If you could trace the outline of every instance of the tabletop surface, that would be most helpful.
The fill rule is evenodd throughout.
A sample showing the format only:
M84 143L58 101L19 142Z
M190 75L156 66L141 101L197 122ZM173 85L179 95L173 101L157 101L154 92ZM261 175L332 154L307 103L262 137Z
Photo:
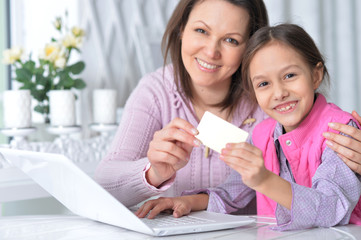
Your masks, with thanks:
M0 239L32 240L39 239L66 240L77 239L99 239L103 240L122 239L195 239L199 240L206 239L225 239L229 240L236 239L291 239L295 240L314 239L325 239L329 240L336 239L361 239L361 226L351 225L328 228L318 228L296 231L277 232L270 229L270 226L276 223L274 219L260 217L256 217L256 222L246 226L233 229L219 231L163 237L154 237L101 223L77 216L71 215L37 215L35 216L22 216L0 217Z

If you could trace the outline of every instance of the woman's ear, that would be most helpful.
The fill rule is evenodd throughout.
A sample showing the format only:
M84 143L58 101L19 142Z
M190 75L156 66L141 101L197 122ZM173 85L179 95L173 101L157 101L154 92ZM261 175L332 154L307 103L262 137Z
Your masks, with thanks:
M324 65L320 62L314 67L313 72L313 82L314 90L318 89L318 88L321 84L323 80L324 76Z

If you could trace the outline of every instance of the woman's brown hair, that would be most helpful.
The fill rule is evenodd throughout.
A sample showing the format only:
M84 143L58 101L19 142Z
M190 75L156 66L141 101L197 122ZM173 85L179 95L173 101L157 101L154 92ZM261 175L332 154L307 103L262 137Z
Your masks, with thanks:
M168 54L173 65L175 81L179 91L183 91L188 98L192 99L191 82L190 76L186 70L183 63L181 53L181 35L188 21L189 16L195 5L204 0L180 0L173 13L169 21L162 39L162 48L164 55L164 65L167 65ZM224 0L236 6L247 10L250 17L249 28L249 38L260 28L268 25L268 14L264 2L261 0ZM233 75L231 85L228 93L225 99L216 105L223 109L230 108L230 112L233 110L240 98L239 93L241 85L241 65Z
M301 55L310 67L312 69L316 68L318 63L321 63L323 68L323 80L326 80L325 84L329 84L329 76L324 59L310 35L300 26L293 24L281 24L273 27L265 27L257 31L248 42L243 58L242 65L242 89L253 102L257 102L253 86L249 74L249 69L250 63L256 53L259 50L267 44L273 41L280 42L289 46Z

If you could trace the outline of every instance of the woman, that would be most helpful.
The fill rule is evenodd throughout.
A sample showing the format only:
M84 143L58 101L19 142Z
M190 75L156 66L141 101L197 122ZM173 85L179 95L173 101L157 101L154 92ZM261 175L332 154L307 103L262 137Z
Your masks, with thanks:
M225 181L231 169L219 159L219 154L202 146L195 136L197 132L196 127L205 111L209 111L243 129L250 133L255 125L267 117L262 110L242 97L240 64L247 41L258 28L268 25L267 11L262 0L181 0L171 16L163 38L163 49L165 49L165 60L169 54L173 63L144 77L130 96L125 107L121 122L109 152L97 168L96 179L111 194L129 207L153 196L178 196L183 191L217 186ZM253 200L248 209L255 210Z

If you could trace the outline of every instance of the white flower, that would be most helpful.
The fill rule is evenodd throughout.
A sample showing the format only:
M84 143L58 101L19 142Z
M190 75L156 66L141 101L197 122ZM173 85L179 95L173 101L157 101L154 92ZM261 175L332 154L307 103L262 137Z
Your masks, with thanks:
M62 19L59 17L57 17L53 24L54 26L57 30L61 30L62 26Z
M12 47L14 48L7 49L3 51L3 63L6 64L13 64L18 60L20 60L23 53L23 49L19 47Z
M81 37L77 37L72 34L68 34L63 38L62 42L63 46L67 48L71 47L78 48L80 47L82 43L82 39Z
M40 52L39 57L41 59L47 60L51 62L55 62L56 59L60 57L59 56L61 53L62 48L60 44L56 42L52 42L48 44L47 43L44 49Z
M83 37L85 34L84 30L82 28L74 26L71 30L74 36L77 37Z
M55 67L60 68L64 68L66 64L66 58L63 56L59 56L55 61L54 63Z

